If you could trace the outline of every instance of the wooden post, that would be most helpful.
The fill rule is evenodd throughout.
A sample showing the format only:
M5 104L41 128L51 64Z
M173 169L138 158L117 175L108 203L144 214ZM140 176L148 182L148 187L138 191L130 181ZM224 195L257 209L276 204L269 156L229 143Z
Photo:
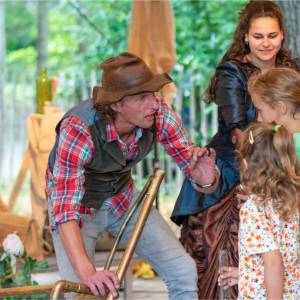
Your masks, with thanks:
M18 175L17 179L15 183L12 191L9 198L8 204L10 211L13 208L16 202L16 201L21 189L26 173L29 167L29 160L30 158L28 148L25 152L22 163L21 168Z

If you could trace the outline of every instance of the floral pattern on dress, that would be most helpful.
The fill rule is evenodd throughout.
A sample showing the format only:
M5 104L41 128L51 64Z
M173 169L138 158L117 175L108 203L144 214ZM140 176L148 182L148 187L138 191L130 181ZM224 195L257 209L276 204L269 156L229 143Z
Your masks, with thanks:
M239 299L266 299L266 288L264 284L264 265L261 253L280 250L284 265L284 299L289 299L293 300L300 299L300 253L299 226L299 214L297 214L287 222L280 219L278 214L273 209L271 203L265 208L257 207L254 201L254 196L251 196L242 206L240 212L239 245Z

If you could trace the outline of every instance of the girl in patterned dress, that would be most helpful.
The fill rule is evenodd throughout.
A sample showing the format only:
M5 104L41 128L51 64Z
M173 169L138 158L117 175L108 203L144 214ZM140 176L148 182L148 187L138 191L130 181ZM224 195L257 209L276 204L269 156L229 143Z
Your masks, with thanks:
M300 162L300 73L289 68L274 68L262 74L256 74L250 77L248 84L250 94L257 111L257 119L259 122L281 124L293 135L296 155L299 162ZM234 267L229 267L226 272L221 274L219 280L220 283L225 283L231 286L237 284L238 280L238 269Z
M284 127L279 125L275 126L264 124L254 123L244 132L241 144L238 151L241 161L241 183L246 194L250 195L240 209L239 248L239 277L238 281L239 291L239 299L300 299L300 261L299 218L300 170L295 155L293 137Z

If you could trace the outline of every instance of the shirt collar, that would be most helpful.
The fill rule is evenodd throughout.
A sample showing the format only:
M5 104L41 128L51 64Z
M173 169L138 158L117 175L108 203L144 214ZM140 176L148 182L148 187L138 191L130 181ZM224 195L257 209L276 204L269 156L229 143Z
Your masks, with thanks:
M111 142L120 140L119 136L113 124L112 123L108 123L107 125L106 123L106 132L107 142ZM137 127L136 132L135 130L135 135L138 141L142 135L143 131L143 129L142 128Z

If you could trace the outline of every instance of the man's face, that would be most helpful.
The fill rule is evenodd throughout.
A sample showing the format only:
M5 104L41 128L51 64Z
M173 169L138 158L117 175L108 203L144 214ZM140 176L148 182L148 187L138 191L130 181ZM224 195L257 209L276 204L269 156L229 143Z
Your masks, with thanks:
M123 126L135 128L136 127L145 128L149 128L153 125L154 119L154 115L159 108L159 104L153 92L144 92L136 95L126 96L119 102L114 104L113 109L117 111L117 115L116 119L119 123L121 122Z

